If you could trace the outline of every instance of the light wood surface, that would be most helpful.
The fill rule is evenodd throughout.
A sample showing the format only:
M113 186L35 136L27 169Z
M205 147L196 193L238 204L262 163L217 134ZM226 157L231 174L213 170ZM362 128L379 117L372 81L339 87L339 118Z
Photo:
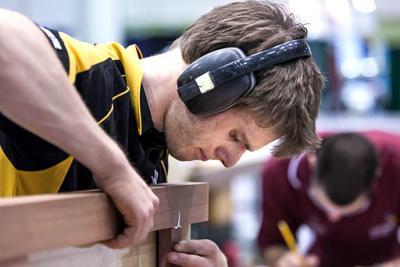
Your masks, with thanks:
M57 249L48 250L40 252L32 253L26 257L11 261L0 261L0 266L3 267L155 267L157 263L157 253L156 232L151 232L144 243L139 246L122 249L110 249L102 245L97 244L87 247L65 247Z

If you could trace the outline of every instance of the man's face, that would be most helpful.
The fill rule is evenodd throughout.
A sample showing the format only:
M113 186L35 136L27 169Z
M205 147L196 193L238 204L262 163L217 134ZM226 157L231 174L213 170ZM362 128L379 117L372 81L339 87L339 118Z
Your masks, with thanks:
M276 139L272 131L264 128L260 128L249 113L234 109L230 109L219 114L202 118L197 117L190 113L181 101L176 101L171 104L165 119L165 131L169 153L175 158L182 161L199 160L219 160L226 167L230 167L236 164L243 153L247 150L253 151L261 148Z
M310 186L309 191L309 196L313 203L321 209L326 215L328 219L332 222L338 222L341 218L350 216L358 214L364 211L369 207L370 203L370 199L367 194L362 194L356 198L353 202L347 205L338 205L330 200L324 189L319 185L314 183Z

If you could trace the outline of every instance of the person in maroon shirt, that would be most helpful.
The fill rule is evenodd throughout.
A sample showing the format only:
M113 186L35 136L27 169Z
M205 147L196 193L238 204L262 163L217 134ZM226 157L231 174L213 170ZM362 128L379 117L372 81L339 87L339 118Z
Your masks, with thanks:
M309 267L313 266L328 267L378 266L383 267L393 267L400 266L400 247L397 237L397 231L400 214L400 136L378 131L369 131L361 133L344 133L325 135L321 148L316 154L309 154L289 159L272 158L266 162L263 172L263 218L258 241L268 265L272 267ZM170 261L185 267L202 267L206 266L227 267L226 258L216 244L209 240L185 240L176 244L175 249L189 254L170 253L168 257ZM302 224L308 225L314 232L316 236L315 242L305 256L289 252L279 231L277 225L280 220L285 220L293 231L297 231Z
M296 158L286 159L272 158L266 162L263 172L263 217L258 239L264 258L269 266L289 267L302 266L338 267L357 266L400 266L400 248L397 236L397 231L400 214L400 136L378 131L370 131L361 133L341 133L325 136L320 149L315 155L310 153ZM285 220L293 232L297 231L302 224L308 225L315 234L315 241L305 256L288 251L277 226L279 220Z

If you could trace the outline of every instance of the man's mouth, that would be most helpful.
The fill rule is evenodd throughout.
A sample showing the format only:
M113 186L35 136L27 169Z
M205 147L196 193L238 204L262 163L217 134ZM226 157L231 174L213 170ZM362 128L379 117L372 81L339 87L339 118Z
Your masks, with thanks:
M205 154L203 150L201 148L199 149L200 151L200 160L205 161L209 160L208 159L208 158Z

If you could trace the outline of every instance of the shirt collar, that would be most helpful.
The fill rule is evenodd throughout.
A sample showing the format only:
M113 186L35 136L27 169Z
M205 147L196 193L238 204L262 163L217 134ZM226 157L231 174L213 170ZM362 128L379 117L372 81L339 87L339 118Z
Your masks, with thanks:
M142 139L146 139L150 138L153 146L159 148L157 149L165 150L168 148L167 147L164 133L159 131L155 128L154 127L150 110L144 89L141 86L140 99L140 113L141 117L140 117L142 129L141 135Z

